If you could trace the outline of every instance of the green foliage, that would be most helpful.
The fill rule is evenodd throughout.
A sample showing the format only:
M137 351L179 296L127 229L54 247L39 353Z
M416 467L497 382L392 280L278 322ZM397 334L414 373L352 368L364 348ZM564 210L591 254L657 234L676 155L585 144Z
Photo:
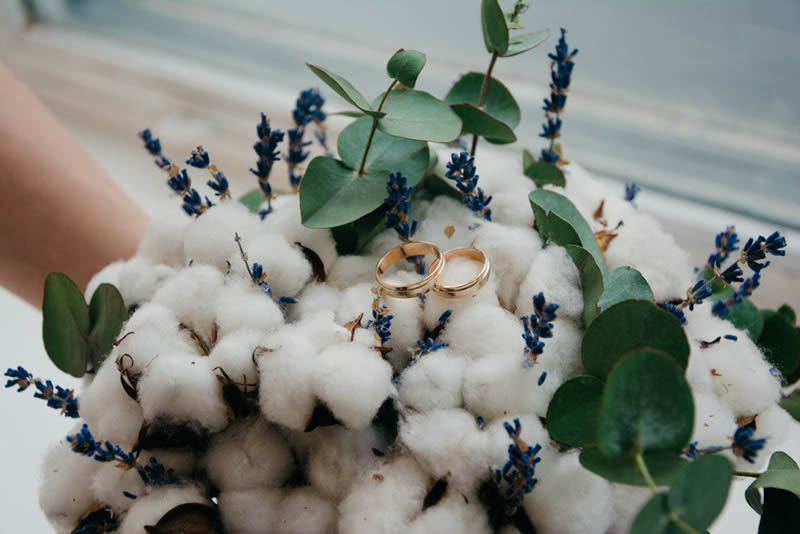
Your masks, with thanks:
M251 213L258 213L259 210L265 199L259 187L246 193L239 198L239 202L246 206Z
M509 40L508 48L504 54L498 54L502 57L510 57L518 55L528 51L538 46L544 42L549 38L550 33L549 29L526 33L512 37Z
M762 333L764 326L764 320L756 306L748 299L744 300L731 307L729 314L724 318L738 328L746 331L751 339L757 342ZM730 296L734 291L734 287L717 284L723 284L719 281L715 281L712 285L713 293L711 299L712 303Z
M486 113L512 130L518 126L521 116L520 108L510 91L500 81L492 77L489 81L485 104L483 108ZM476 108L480 107L480 95L485 76L483 73L469 72L460 78L446 95L444 100L448 105L469 104Z
M604 455L597 446L590 446L583 449L580 455L580 463L588 470L610 481L635 486L644 486L648 485L637 466L635 457L631 454L618 457L609 457ZM650 475L657 485L669 485L674 481L685 466L687 462L674 453L665 451L652 451L643 453L643 458L648 468Z
M800 422L800 389L794 391L789 395L783 398L778 404L791 415L796 421Z
M608 272L604 282L604 290L597 302L597 307L602 311L607 309L616 304L625 300L646 300L652 302L654 301L654 296L652 290L647 282L640 272L630 267L621 267Z
M796 325L797 321L797 317L795 312L793 308L786 304L779 307L777 311L783 315L791 325Z
M45 282L42 310L43 314L43 340L48 356L59 369L73 376L80 377L86 373L87 365L91 363L93 369L97 369L111 349L111 344L119 333L123 323L127 318L127 310L121 296L114 286L107 284L101 284L92 296L91 305L87 306L82 293L73 281L64 273L50 273Z
M343 225L331 228L332 235L336 243L337 251L340 255L348 255L361 253L367 244L383 230L386 213L386 208L382 205L366 215L356 220Z
M342 77L319 66L307 63L307 66L325 83L338 94L348 102L363 112L378 117L383 115L380 113L375 113L371 106L360 92L348 81Z
M758 341L766 358L782 375L788 379L794 375L800 365L800 331L788 321L786 314L771 310L760 310L760 315L763 320L763 329Z
M593 321L600 311L597 304L604 291L604 273L598 265L594 257L585 249L579 246L568 244L565 248L578 269L580 278L584 302L584 307L582 318L584 325L587 326Z
M795 461L784 452L778 451L771 456L767 470L763 473L746 489L745 496L748 503L757 513L762 515L759 527L759 534L768 534L788 532L795 532L800 524L797 513L800 508L800 471ZM764 497L763 504L760 490L764 488Z
M566 180L563 171L556 165L549 163L536 161L531 153L526 148L523 152L523 172L527 177L531 178L537 187L542 187L548 184L564 187L566 184Z
M485 111L471 104L453 104L452 109L460 118L462 122L462 133L467 134L471 134L493 139L495 142L504 143L508 143L516 141L516 135L509 126L495 118Z
M408 50L400 49L392 56L387 64L387 73L390 78L396 79L403 85L409 88L414 88L419 74L423 68L426 62L426 57L424 53L414 50Z
M555 393L549 405L546 418L547 422L547 429L552 439L569 446L578 447L594 443L597 432L597 423L601 399L603 392L603 383L597 378L590 376L579 376L564 382Z
M458 115L447 105L426 92L409 89L398 89L390 92L382 109L386 115L377 122L377 129L389 135L409 139L438 142L449 142L455 140L461 132L462 122Z
M504 14L497 1L498 0L482 0L481 7L481 23L485 45L488 52L500 55L505 54L509 47L509 32Z

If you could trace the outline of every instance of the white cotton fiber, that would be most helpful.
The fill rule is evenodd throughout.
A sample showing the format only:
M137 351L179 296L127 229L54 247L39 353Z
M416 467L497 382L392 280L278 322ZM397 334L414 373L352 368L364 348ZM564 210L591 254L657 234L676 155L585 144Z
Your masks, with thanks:
M582 321L583 307L583 298L578 270L564 248L551 243L539 252L530 266L529 270L520 287L515 313L519 316L532 314L533 310L532 297L540 292L544 293L547 302L560 305L557 313L560 318L568 318L578 322Z
M87 284L84 294L85 301L89 302L92 296L99 285L103 283L107 283L112 285L117 286L119 282L119 273L122 267L126 263L123 261L117 261L106 266L92 277Z
M611 484L614 501L614 520L608 534L629 534L632 522L640 510L652 496L652 491L646 487L631 486L620 484Z
M763 464L770 457L772 452L786 447L789 430L796 426L797 424L789 413L780 406L775 405L758 414L755 421L756 425L755 438L767 438L766 451L760 452L758 456Z
M372 448L383 449L384 444L375 431L370 427L352 432L340 426L328 426L315 429L309 436L307 473L312 486L327 498L338 502L349 493L353 482L360 473L369 468L378 460L372 452Z
M327 312L334 313L338 310L342 293L337 288L321 283L314 283L307 286L297 297L298 302L287 307L290 318L295 321L309 318L321 312Z
M485 286L476 294L467 298L444 298L433 292L427 293L425 298L424 323L429 330L436 327L443 312L450 310L456 315L460 315L478 305L486 305L499 308L497 296L497 274L492 272ZM482 267L480 263L463 258L453 258L446 265L444 270L439 277L439 283L447 286L460 285L476 278Z
M441 340L447 342L452 350L465 355L473 359L478 359L488 354L507 353L517 353L522 354L524 343L521 336L523 331L521 321L505 310L496 305L486 304L478 304L454 311L442 333Z
M292 297L298 294L311 279L312 275L312 266L297 246L292 245L279 235L265 232L258 238L248 241L243 241L243 245L248 257L250 267L256 263L261 265L266 276L266 280L276 298L283 297ZM247 281L252 280L238 251L229 257L231 267L231 276Z
M533 492L524 498L523 505L537 531L543 534L605 534L614 519L614 500L609 482L585 469L578 461L578 453L561 454L544 476L538 476L539 480Z
M690 347L690 355L685 374L686 379L690 386L693 393L708 393L712 391L712 374L702 353L706 349L702 349L699 341L692 339L688 325L686 331Z
M566 380L584 373L581 352L581 344L583 337L583 329L570 319L558 317L553 323L552 337L539 339L544 343L544 351L537 358L540 367ZM551 381L551 376L546 379Z
M176 213L171 211L167 213L159 213L158 217L151 218L146 228L139 245L136 256L157 264L165 264L176 268L183 267L186 262L184 258L184 235L186 228L192 222L182 213Z
M467 363L465 357L454 352L448 348L443 348L436 351L422 355L411 365L405 368L400 378L398 388L400 400L408 409L425 412L437 409L460 407L463 403L462 386L464 371Z
M234 254L238 254L238 247L235 241L236 233L240 236L245 246L264 232L258 217L250 213L248 209L240 203L234 200L226 202L222 202L191 222L186 228L184 235L184 252L186 262L210 265L225 273L228 267L227 262Z
M187 331L180 329L179 321L172 310L160 304L148 303L137 309L121 330L118 346L111 353L108 358L114 360L120 358L124 368L129 369L133 374L141 373L149 362L163 353L175 352L190 353L199 353L200 350L196 342L191 339Z
M387 341L386 346L393 349L387 356L396 368L401 369L405 367L413 351L416 347L416 341L422 337L423 331L423 303L417 298L404 299L385 296L383 302L389 309L393 317L391 325L391 338ZM419 279L420 275L406 271L399 271L386 278L391 283L397 285L409 284Z
M182 485L180 486L167 486L152 489L149 494L140 497L136 499L123 520L117 534L143 534L145 526L154 525L168 512L179 505L189 503L212 504L195 485Z
M258 390L259 376L253 354L264 338L264 334L258 330L248 329L241 329L222 337L212 350L209 356L209 360L213 368L220 367L243 391L247 383L247 390L251 392Z
M352 492L339 504L339 515L338 532L351 534L393 534L404 532L412 519L421 509L423 500L428 488L429 480L415 460L409 457L402 456L391 459L377 468L366 471L355 483Z
M736 428L735 416L730 407L711 392L705 393L693 392L695 411L694 428L691 440L698 442L697 447L701 449L709 447L724 446L728 444Z
M444 534L455 532L462 534L491 534L492 532L485 509L475 497L469 499L457 492L448 491L444 497L436 504L426 510L412 522L405 534Z
M291 244L298 242L304 246L313 250L320 258L324 264L326 273L330 271L337 259L336 245L329 229L315 229L304 226L301 221L299 202L299 195L295 194L280 195L280 196L272 201L273 211L264 219L262 233L273 233L281 235Z
M254 416L234 423L224 431L212 437L209 448L202 460L202 464L212 484L223 492L259 488L272 488L282 486L294 468L294 463L287 442L276 429L260 416Z
M150 423L161 417L172 423L184 423L213 432L219 431L228 424L228 408L222 397L221 385L213 368L213 364L208 357L195 355L179 354L164 354L150 362L138 383L139 398L145 420Z
M367 282L373 282L375 278L375 269L379 258L371 256L354 256L342 256L337 259L333 267L328 274L326 282L329 286L342 290L346 289L360 283Z
M122 469L114 468L112 464L101 464L91 483L91 491L97 501L109 506L118 514L127 511L133 504L135 500L123 494L123 490L138 497L146 494L146 488L144 482L136 469Z
M274 534L336 534L337 510L333 502L325 498L311 487L303 487L289 491L279 505L277 518L274 524Z
M372 305L376 295L372 290L375 284L368 282L363 282L342 291L338 309L336 310L335 317L336 322L343 325L357 318L363 312L363 317L362 324L366 325L371 317Z
M124 263L119 272L118 288L127 306L140 305L150 300L160 285L175 273L174 269L166 265L152 263L147 260L136 257Z
M293 337L288 335L279 343L267 341L264 345L271 350L260 353L257 357L260 378L259 387L259 403L262 412L267 419L295 430L301 431L306 428L316 403L313 385L313 378L316 368L318 349L310 339L300 336L299 332Z
M529 194L532 190L531 185L523 188L500 192L494 194L491 202L492 216L493 221L507 226L532 228L534 219L533 212L528 197Z
M276 522L280 509L281 500L284 492L278 489L254 488L242 490L226 490L221 492L219 496L219 509L226 534L262 534L266 532L274 532L273 526Z
M497 293L500 303L509 310L515 306L521 283L528 272L536 254L541 250L542 242L537 232L531 228L517 228L494 223L486 223L476 230L475 235L474 246L485 254L490 261L492 270L497 280Z
M314 390L317 396L348 429L357 429L369 425L372 419L385 399L396 392L392 382L392 368L376 350L352 342L328 347L319 355L314 378Z
M592 178L585 169L575 162L570 162L570 164L562 168L566 179L566 186L562 188L557 186L548 185L543 188L551 190L568 197L573 203L587 221L592 221L593 214L602 200L608 197L608 193L604 185Z
M267 334L277 330L284 322L283 312L278 304L263 291L248 281L235 281L231 280L226 286L224 290L220 292L215 307L215 320L218 330L218 336L224 337L241 329L254 330Z
M60 441L47 452L42 463L42 478L39 490L39 503L48 520L53 524L68 531L74 529L80 519L93 510L95 500L91 490L86 492L99 468L109 468L92 459L76 454L66 441ZM78 432L80 427L75 427L73 433Z

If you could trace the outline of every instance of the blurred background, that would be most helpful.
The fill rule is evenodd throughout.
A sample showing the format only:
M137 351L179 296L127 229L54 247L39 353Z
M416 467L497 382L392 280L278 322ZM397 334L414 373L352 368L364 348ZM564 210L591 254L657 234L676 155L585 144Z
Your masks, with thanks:
M154 128L168 153L180 157L199 144L206 147L240 193L256 185L249 172L258 113L264 110L278 127L288 128L294 100L300 89L320 84L303 62L317 63L345 76L369 98L385 89L385 61L400 47L425 51L428 61L418 87L441 97L462 72L485 70L489 58L482 43L477 0L407 0L399 2L369 0L284 2L259 0L0 0L0 60L40 95L112 177L151 214L177 207L135 133L145 127ZM796 98L800 77L800 3L794 0L677 0L670 2L631 0L553 0L533 3L522 19L528 30L552 29L552 39L531 53L497 62L495 73L519 100L523 115L516 144L497 148L519 155L523 147L538 153L542 98L546 95L550 69L546 54L555 44L559 27L567 27L570 46L579 48L562 136L566 158L578 161L622 195L624 183L634 181L643 187L637 203L662 221L700 264L704 263L717 232L732 223L745 236L779 229L787 235L789 254L775 262L754 300L761 306L800 305L800 264L796 261L800 232L800 107ZM7 438L0 441L0 455L6 480L0 493L0 512L9 531L50 532L37 506L38 462L47 445L71 427L56 416L45 419L40 406L8 391L1 402L0 416ZM47 361L40 340L40 314L0 288L0 338L4 348L3 367L25 361L35 373L59 375ZM721 518L713 532L754 532L757 519L734 488L738 513ZM327 111L348 109L340 98L323 87ZM332 118L329 127L334 134L347 123L344 118Z

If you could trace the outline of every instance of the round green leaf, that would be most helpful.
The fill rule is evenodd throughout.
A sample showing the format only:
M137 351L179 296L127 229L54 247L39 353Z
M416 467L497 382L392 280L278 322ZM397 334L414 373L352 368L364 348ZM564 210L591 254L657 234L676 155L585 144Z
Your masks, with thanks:
M747 502L757 513L762 513L762 503L759 488L771 488L783 490L794 494L795 496L800 497L800 470L796 462L788 455L781 451L776 451L770 458L767 470L758 477L746 490L745 495Z
M314 73L333 90L348 102L364 112L371 112L372 108L360 92L348 81L342 77L321 67L312 64L306 63L309 68Z
M621 267L608 272L604 284L605 288L603 293L597 303L601 311L609 308L615 304L627 300L641 300L654 301L654 295L649 285L639 271L630 267Z
M582 316L584 326L588 326L594 319L600 311L597 304L604 291L604 276L602 271L598 266L593 256L583 248L575 245L566 245L565 249L577 267L580 277L584 303L584 308Z
M797 317L795 312L793 308L787 304L780 306L777 311L783 315L791 325L796 325L797 321Z
M548 184L558 185L562 187L566 185L566 180L562 170L556 165L542 161L533 161L524 168L524 174L533 180L537 187L541 187ZM525 153L532 159L530 154L526 149Z
M341 255L346 255L359 254L370 241L385 229L384 225L386 213L386 206L382 205L366 215L356 220L344 225L331 228L331 233L336 243L337 252Z
M646 348L662 351L672 357L681 368L686 369L690 351L689 343L680 321L670 313L660 308L651 302L642 300L626 300L610 307L598 315L587 328L582 343L582 358L585 369L591 374L603 379L623 357L634 351Z
M637 514L631 526L630 534L676 534L674 526L670 524L667 493L658 493L651 498Z
M772 310L761 310L761 316L764 322L764 327L758 342L764 353L766 359L785 377L791 376L800 364L800 332L787 320L785 315ZM735 309L744 303L732 307Z
M500 55L505 54L509 46L509 32L506 23L505 16L497 1L498 0L482 0L481 9L481 24L485 45L488 52Z
M623 358L608 376L601 405L597 444L600 450L608 457L619 457L647 451L672 451L679 454L689 441L693 429L694 407L690 389L683 375L683 371L669 355L651 350L644 350ZM593 324L601 320L601 314ZM624 335L624 330L615 335Z
M123 324L128 319L128 312L122 297L116 287L110 284L105 283L99 285L92 296L89 306L89 311L91 327L89 335L89 352L93 369L97 370L111 350L113 343L119 335Z
M459 116L444 103L426 92L409 89L396 89L389 94L382 109L386 113L384 117L378 120L378 129L391 136L425 141L444 142L451 142L460 135L462 125Z
M800 422L800 389L794 391L789 395L783 398L778 404L791 415L796 421Z
M239 198L239 202L246 206L251 213L258 213L261 206L265 200L265 198L259 187L246 193Z
M701 456L689 463L674 482L668 493L668 507L673 516L679 518L689 525L700 530L707 529L719 515L726 502L733 474L733 469L731 464L725 457L714 455Z
M646 482L642 476L637 466L633 455L626 455L618 457L607 457L595 446L590 446L583 449L580 455L580 463L588 470L610 481L635 486L647 486ZM643 457L651 476L657 485L670 485L688 463L676 453L671 453L663 451L644 452Z
M587 445L595 441L597 430L597 422L603 389L603 383L598 379L591 376L579 376L564 382L555 393L549 405L546 418L548 431L552 439L564 444L575 447Z
M489 115L513 129L519 124L521 115L519 106L509 90L499 81L492 77L489 82L484 109ZM450 105L461 104L470 104L478 109L480 100L480 94L485 75L477 72L469 72L460 78L453 86L445 97L445 102Z
M400 83L409 88L414 88L419 74L423 68L426 62L426 57L424 53L414 50L408 50L400 49L391 57L387 65L387 72L390 78L397 79Z
M496 119L484 111L470 104L454 104L451 109L460 117L463 124L462 129L462 133L467 134L473 134L485 137L490 137L496 141L504 142L512 142L516 141L516 136L511 128L504 123Z
M549 29L548 29L522 34L510 38L508 48L505 53L501 54L501 57L511 57L521 54L538 46L544 42L549 38L550 33Z
M48 356L59 369L75 377L82 377L86 371L89 352L87 340L90 326L89 311L81 291L69 277L62 273L51 273L46 277L42 309L43 319L43 340Z

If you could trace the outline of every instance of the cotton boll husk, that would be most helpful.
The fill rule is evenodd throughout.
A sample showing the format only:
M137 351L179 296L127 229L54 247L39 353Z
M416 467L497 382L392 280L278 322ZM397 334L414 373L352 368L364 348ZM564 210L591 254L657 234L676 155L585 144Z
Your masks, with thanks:
M179 505L188 503L211 504L196 485L172 485L151 489L147 495L139 496L133 503L122 522L117 534L143 534L145 525L154 525L169 511Z
M228 408L222 397L221 385L213 369L214 365L208 357L175 353L162 355L150 362L138 382L138 396L145 421L150 422L163 418L170 423L184 423L213 432L223 429L228 424Z
M266 532L272 532L280 511L280 503L285 491L277 489L253 488L241 490L224 490L219 495L219 509L223 525L227 534L262 534Z
M488 354L507 353L516 353L521 354L524 347L524 343L521 337L522 333L522 323L510 313L496 305L480 303L454 311L442 333L441 340L448 343L452 350L465 355L473 359L478 359Z
M653 495L650 489L646 487L641 487L618 484L611 484L614 501L614 521L607 534L629 534L633 520L641 509Z
M493 221L507 226L533 228L534 215L528 197L532 187L528 186L523 188L494 193L490 206L492 210L492 217Z
M246 247L253 240L263 233L263 228L257 216L251 214L247 208L239 202L221 202L192 221L187 226L184 233L184 255L187 262L210 265L223 272L227 271L228 266L227 262L234 254L238 254L238 247L234 237L238 233Z
M107 283L118 287L119 279L119 274L122 267L126 262L122 261L116 261L106 266L95 274L88 282L84 295L85 300L89 302L92 296L100 284Z
M216 316L216 304L218 296L223 289L223 274L215 268L205 265L192 265L178 272L158 288L152 299L153 303L160 304L170 308L180 322L193 329L205 340L213 339L213 334Z
M424 325L431 330L437 327L441 314L450 309L455 317L477 306L489 306L500 309L497 297L497 274L492 272L485 286L474 295L468 298L444 298L433 292L426 293L423 315ZM480 263L464 258L452 258L446 265L438 280L440 284L449 285L460 285L476 278L482 267Z
M66 441L61 441L47 452L42 463L42 482L39 489L39 503L49 522L63 529L74 529L80 519L92 510L95 504L95 499L92 491L86 491L99 468L109 468L90 458L76 454ZM73 433L79 432L80 427L75 427Z
M697 447L701 449L711 447L727 445L736 427L735 416L730 407L711 392L705 393L693 392L695 410L694 429L692 435L692 441L698 441Z
M559 318L568 318L579 323L582 319L583 309L583 298L578 270L564 248L556 245L551 244L540 251L535 257L526 276L521 284L516 304L516 316L530 315L533 311L532 297L542 291L547 302L560 305L557 311Z
M593 474L580 465L577 453L560 455L548 471L546 477L538 476L539 480L533 492L524 498L523 505L536 528L537 532L544 534L605 534L614 519L614 503L611 486L606 480Z
M91 491L97 501L109 506L118 514L125 512L132 506L135 500L125 496L123 491L142 497L146 492L146 487L136 468L126 470L114 468L112 464L101 464L102 468L98 469L91 483Z
M278 304L263 291L249 281L231 281L219 294L215 307L215 320L218 330L218 335L223 338L240 329L257 330L265 334L277 330L284 322L283 312Z
M367 470L354 484L352 492L339 504L339 515L338 532L351 534L394 534L405 531L412 519L419 513L430 482L428 477L413 458L402 456L393 459L376 468Z
M462 388L463 377L466 365L466 358L452 351L448 348L443 348L431 353L419 356L416 361L405 369L401 376L398 388L400 401L407 407L414 410L424 412L440 409L460 407L463 403Z
M464 496L456 492L448 492L437 504L422 512L411 524L404 534L444 534L455 532L462 534L491 534L492 530L488 522L488 516L477 498L471 498L467 503Z
M336 534L337 510L333 502L325 498L311 487L305 487L289 491L280 504L277 519L274 525L274 534Z
M126 305L140 305L150 300L161 285L175 273L174 269L166 265L155 264L145 259L136 257L124 263L119 272L118 288Z
M559 317L553 322L552 337L540 339L545 345L543 353L539 355L537 360L540 368L567 380L584 373L581 350L581 344L583 337L583 329L574 322L566 318ZM547 380L550 381L552 377L548 376Z
M212 437L209 448L202 460L202 464L208 475L209 480L222 492L258 488L269 488L282 486L294 468L294 462L288 444L282 435L261 416L254 416L234 423L224 431Z
M137 440L140 429L143 423L142 410L138 402L130 397L123 388L115 360L115 352L111 353L97 372L93 381L80 395L79 405L81 416L86 422L97 439L108 440L118 444L134 444Z
M682 297L693 281L692 268L688 254L678 246L672 235L664 232L653 218L646 214L634 213L626 216L623 226L616 230L617 237L611 241L605 255L609 269L625 266L630 266L638 270L647 281L653 291L656 302Z
M338 502L349 493L354 480L360 473L369 468L378 461L371 449L383 450L385 444L371 426L358 431L350 431L339 426L316 428L309 436L307 474L312 486L327 498Z
M315 229L304 226L301 220L301 211L299 205L299 195L293 194L281 195L272 201L273 212L268 215L264 221L263 227L266 231L282 235L290 243L299 242L304 246L313 250L322 260L326 274L330 271L337 259L336 245L329 229Z
M165 264L177 268L185 265L184 252L184 234L191 220L182 213L178 214L171 211L167 213L161 213L156 217L151 218L140 241L136 256L157 264Z
M264 335L262 331L251 329L240 329L221 338L211 351L209 358L212 368L220 367L228 376L233 381L240 385L241 390L246 383L248 391L255 391L259 382L259 376L257 368L252 356L254 351L264 339Z
M348 429L356 429L368 426L386 397L396 394L392 379L392 369L376 350L352 342L328 347L318 357L314 379L314 390L317 396Z
M311 265L298 247L293 245L281 236L273 233L266 233L255 239L243 242L250 266L257 262L261 265L266 276L266 280L276 298L285 296L290 297L295 297L312 278L312 270ZM231 265L230 276L249 282L252 279L238 251L227 259Z
M542 241L537 232L531 228L517 228L494 223L485 223L475 231L474 247L482 251L490 261L491 267L495 274L498 282L497 293L500 303L508 309L515 307L516 300L522 281L527 274L536 254L541 250Z
M295 338L287 335L278 346L266 341L266 346L275 348L258 356L259 384L259 404L262 412L266 418L294 430L303 430L307 425L316 403L313 385L313 377L315 373L318 350L310 339L296 334Z
M327 276L326 284L340 290L344 290L357 284L374 280L376 265L379 257L347 255L339 257L330 271Z
M298 302L288 307L289 317L294 321L305 319L324 311L335 313L339 307L341 296L340 290L327 284L321 283L314 283L307 286L297 297Z

